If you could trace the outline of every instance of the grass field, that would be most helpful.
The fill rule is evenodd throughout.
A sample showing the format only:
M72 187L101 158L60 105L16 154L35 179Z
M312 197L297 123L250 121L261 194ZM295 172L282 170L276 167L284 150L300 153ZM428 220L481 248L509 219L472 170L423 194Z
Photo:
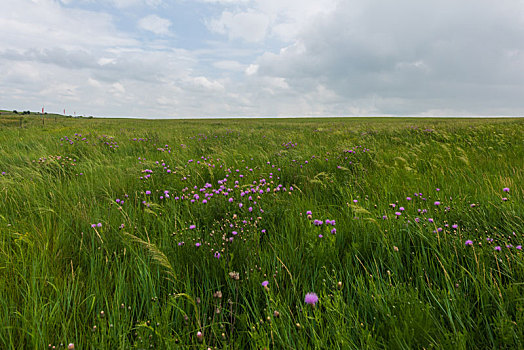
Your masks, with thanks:
M75 349L168 349L172 348L265 349L524 349L524 251L524 119L413 119L401 118L210 120L155 120L76 119L51 116L43 123L35 114L23 117L6 113L0 117L0 227L0 349L66 349L71 342Z

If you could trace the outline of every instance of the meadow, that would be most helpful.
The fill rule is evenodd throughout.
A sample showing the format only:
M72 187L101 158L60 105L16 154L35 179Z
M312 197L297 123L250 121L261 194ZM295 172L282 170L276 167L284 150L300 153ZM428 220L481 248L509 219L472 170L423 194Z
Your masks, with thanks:
M524 119L450 119L396 118L172 120L89 119L47 116L43 124L37 115L21 116L6 113L0 117L0 349L250 349L524 349Z

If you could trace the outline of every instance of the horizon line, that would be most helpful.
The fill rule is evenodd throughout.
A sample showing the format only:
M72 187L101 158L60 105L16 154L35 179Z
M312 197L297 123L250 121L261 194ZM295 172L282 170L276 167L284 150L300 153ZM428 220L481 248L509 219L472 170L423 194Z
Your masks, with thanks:
M127 116L93 116L93 118L105 118L128 119L164 120L175 120L179 119L188 120L196 119L200 120L205 119L211 119L215 120L226 119L309 119L332 118L422 118L426 119L437 118L447 118L452 119L456 118L465 119L483 119L524 118L524 115L516 115L512 116L508 115L431 115L324 115L320 116L306 115L298 116L294 115L292 116L204 116L200 117L190 116L186 117L182 116L176 117L149 117Z

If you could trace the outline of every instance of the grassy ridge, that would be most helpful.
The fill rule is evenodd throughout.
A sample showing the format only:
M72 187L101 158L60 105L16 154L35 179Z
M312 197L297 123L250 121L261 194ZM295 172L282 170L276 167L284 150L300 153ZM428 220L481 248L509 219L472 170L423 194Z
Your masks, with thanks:
M172 348L176 347L259 348L520 348L524 346L524 263L521 246L524 240L524 149L523 120L513 119L431 119L384 118L265 120L190 120L164 121L57 118L45 124L3 125L0 131L0 277L0 348L40 348L74 343L77 348ZM303 301L306 293L315 292L319 299L315 307Z

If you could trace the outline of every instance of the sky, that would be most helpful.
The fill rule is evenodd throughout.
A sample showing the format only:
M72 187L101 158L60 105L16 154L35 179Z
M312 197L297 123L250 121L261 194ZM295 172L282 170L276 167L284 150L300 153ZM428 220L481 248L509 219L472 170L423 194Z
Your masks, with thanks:
M57 112L69 115L168 118L259 116L374 116L378 115L463 116L524 116L524 0L395 0L48 0L0 0L0 109Z

